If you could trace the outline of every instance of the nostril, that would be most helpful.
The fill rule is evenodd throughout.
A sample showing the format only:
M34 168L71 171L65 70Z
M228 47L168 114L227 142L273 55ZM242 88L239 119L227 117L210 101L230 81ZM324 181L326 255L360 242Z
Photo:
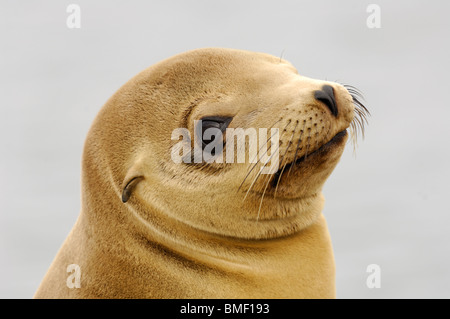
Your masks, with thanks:
M322 90L318 90L314 92L314 96L316 100L323 102L330 110L333 115L336 116L338 115L338 111L336 102L334 94L334 88L329 85L323 85Z

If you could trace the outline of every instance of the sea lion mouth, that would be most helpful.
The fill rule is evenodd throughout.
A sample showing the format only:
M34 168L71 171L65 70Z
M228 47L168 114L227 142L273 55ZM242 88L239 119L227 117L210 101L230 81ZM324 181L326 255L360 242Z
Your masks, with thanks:
M272 185L275 189L279 183L283 172L290 172L291 169L295 167L301 167L302 163L309 159L310 160L314 160L315 157L319 156L324 155L333 149L342 142L342 141L348 134L346 129L337 134L327 142L314 151L308 154L306 154L292 162L286 164L280 167L278 171L274 175L272 181Z

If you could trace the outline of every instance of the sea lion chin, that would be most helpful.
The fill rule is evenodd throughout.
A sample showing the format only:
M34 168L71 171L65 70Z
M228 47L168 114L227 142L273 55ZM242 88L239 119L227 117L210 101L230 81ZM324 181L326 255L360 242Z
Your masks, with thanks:
M208 48L186 52L153 65L130 80L112 96L98 114L88 134L84 148L82 174L82 209L76 224L60 250L35 296L81 298L99 297L196 298L269 298L334 297L334 262L326 223L321 213L323 206L322 187L342 156L349 130L354 132L357 125L364 126L366 111L354 87L302 77L288 61L267 54L229 49ZM235 136L223 134L223 140L213 141L224 148L214 154L234 161L194 161L196 147L203 150L213 143L202 135L209 128L221 131L254 128L258 140L257 151L266 146L266 160L250 161L250 152L243 163L238 160L237 149L227 147L233 145ZM65 286L67 264L78 264L84 275L83 288L72 290ZM178 145L186 151L182 161L173 161L174 148ZM276 169L268 174L262 173L272 161L273 154L279 154ZM272 143L271 136L261 136L261 129L277 131L278 145ZM174 132L185 128L186 140L174 139ZM240 147L250 150L250 137Z

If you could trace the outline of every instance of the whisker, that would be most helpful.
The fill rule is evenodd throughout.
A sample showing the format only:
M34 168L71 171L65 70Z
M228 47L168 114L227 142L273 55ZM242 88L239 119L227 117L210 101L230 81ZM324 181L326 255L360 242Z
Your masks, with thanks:
M255 156L251 162L253 162L258 156L258 155L262 148L266 146L269 141L276 133L275 133L269 137L266 141L264 145L262 145L258 151L258 152ZM275 124L276 124L281 121L282 118L281 118L273 124L272 125L268 130L271 130ZM255 164L256 164L259 162L257 161ZM287 123L290 124L290 123L291 122ZM285 129L287 127L286 125Z
M292 144L292 140L295 134L296 129L298 125L299 121L297 121L292 134L285 152L284 153L280 162L280 164L284 162L283 161L286 155ZM277 179L277 182L274 194L274 197L276 197L277 192L280 180L283 173L287 164L287 162L285 162L283 167Z
M283 62L282 61L282 58L285 51L285 49L283 49L280 56L279 63Z
M243 199L243 201L244 201L252 188L256 181L261 175L263 170L273 157L276 153L279 148L279 145L270 157L264 164L262 168L260 170L257 175L252 182ZM270 174L266 174L269 176L270 176Z
M260 170L257 175L252 182L243 199L244 202L250 191L255 183L262 173L263 170L280 148L280 144L278 144L277 148L271 154L270 158L265 162L263 166ZM288 126L291 122L290 120L289 122L285 127L280 137L280 139L282 138ZM267 152L269 150L267 149L265 153L263 154L264 156ZM272 174L268 174L269 177Z
M365 99L363 94L360 90L353 86L347 84L341 83L346 90L348 91L352 98L355 108L354 113L355 111L355 116L350 126L352 138L353 147L356 148L359 132L364 140L365 134L365 127L368 123L368 119L367 119L370 115L370 113L364 104Z
M308 132L307 143L305 153L304 157L306 161L307 158L308 152L310 146L311 132L309 129Z
M261 157L265 155L269 150L269 148L266 148L266 151L260 156L259 157L257 161L251 168L244 178L239 187L237 191L237 192L239 191L246 180L255 167L257 166L261 159ZM263 147L267 145L268 141L277 133L274 133L265 143L259 150L257 155L256 155L257 157L259 153ZM284 127L282 135L284 134L284 131L288 126L291 122L291 120L289 120L289 121L285 127ZM277 123L281 120L282 119L280 119L271 126L270 129ZM281 137L280 138L281 140Z
M257 222L259 221L260 213L262 206L262 205L267 188L270 182L270 176L269 174L266 178L266 184L262 194L258 211L257 218ZM298 124L298 121L294 129L294 131L289 142L289 145L283 156L283 159L286 154L289 148L293 137L295 133L295 130ZM282 174L287 163L285 163L281 173ZM275 191L275 195L278 188L278 183L280 179L278 179L277 186L276 190ZM270 161L270 160L265 163L265 165ZM260 173L262 171L261 169ZM281 174L280 177L281 179ZM275 152L274 153L275 155Z
M318 149L318 145L319 139L317 137L319 132L318 131L317 126L315 126L315 134L314 134L316 141L315 145L315 149Z
M342 85L347 89L348 92L362 99L364 99L364 97L361 91L358 89L350 85L344 85L346 84Z
M280 162L280 164L284 162L283 161L292 143L292 140L295 134L295 132L299 122L297 121L291 136L288 142L288 145L284 153Z
M303 127L301 131L300 132L299 140L298 140L295 153L294 155L294 159L292 163L294 163L296 162L299 149L299 146L302 141L302 135L303 135L306 124L306 121L303 122ZM293 165L291 165L288 172L288 176L289 176L292 169Z
M240 185L237 191L239 191L246 180L253 170L260 162L261 157L265 155L269 150L267 147L266 150L258 159L257 162L253 164L247 173ZM273 134L260 149L259 151L261 151L262 147L266 146L268 142L275 134Z
M268 175L267 178L266 186L265 187L263 193L261 197L260 203L258 211L257 219L256 219L258 223L260 215L260 213L264 197L266 191L270 181L270 175Z
M275 198L277 193L277 192L280 181L283 173L287 164L288 163L285 163L281 171L279 176L278 176L275 190L274 195Z

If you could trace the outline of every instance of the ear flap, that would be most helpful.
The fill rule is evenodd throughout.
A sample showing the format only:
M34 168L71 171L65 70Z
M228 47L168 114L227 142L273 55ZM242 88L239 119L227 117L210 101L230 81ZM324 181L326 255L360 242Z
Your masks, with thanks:
M134 189L138 183L144 179L144 174L142 174L142 162L141 160L137 160L128 171L126 175L122 184L122 202L125 203L129 200Z
M144 177L142 176L135 176L133 177L127 181L127 178L124 182L125 186L123 187L122 198L122 202L125 203L129 200L130 197L133 190L140 181L144 179Z

